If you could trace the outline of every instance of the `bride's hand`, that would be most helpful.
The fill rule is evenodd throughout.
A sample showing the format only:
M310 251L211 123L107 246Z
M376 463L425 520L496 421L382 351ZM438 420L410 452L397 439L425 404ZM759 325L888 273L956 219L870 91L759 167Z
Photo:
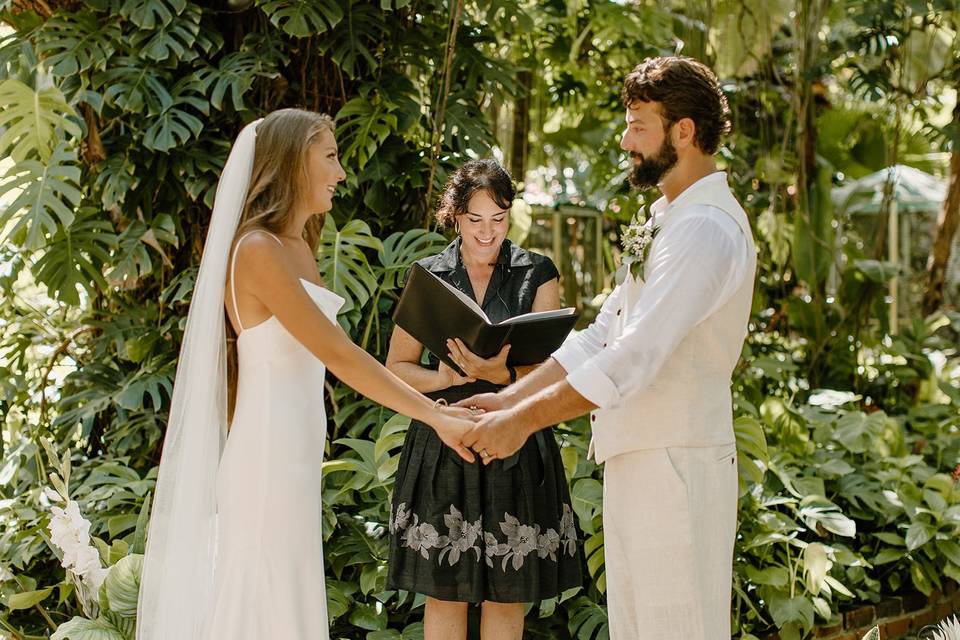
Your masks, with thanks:
M437 416L434 420L432 425L441 441L456 452L462 459L473 464L476 460L475 453L463 444L464 437L474 429L474 423L468 418L470 414L468 410L465 417L460 417L461 409L445 408L444 410L437 412Z

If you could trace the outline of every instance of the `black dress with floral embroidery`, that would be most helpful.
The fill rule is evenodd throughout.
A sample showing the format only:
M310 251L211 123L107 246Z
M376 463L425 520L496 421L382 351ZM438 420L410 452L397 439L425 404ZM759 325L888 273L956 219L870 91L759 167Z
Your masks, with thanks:
M442 443L430 426L413 420L406 436L398 468L389 526L391 541L387 586L450 601L533 602L559 595L562 591L582 585L581 548L559 449L551 429L540 430L514 456L485 465L467 463ZM530 311L539 285L559 276L550 258L525 250L505 240L481 306L494 323ZM460 258L458 238L439 254L419 261L421 265L470 296L475 297L469 278ZM483 380L426 394L452 403L475 394L497 390L502 387ZM437 367L437 359L430 355L431 366Z

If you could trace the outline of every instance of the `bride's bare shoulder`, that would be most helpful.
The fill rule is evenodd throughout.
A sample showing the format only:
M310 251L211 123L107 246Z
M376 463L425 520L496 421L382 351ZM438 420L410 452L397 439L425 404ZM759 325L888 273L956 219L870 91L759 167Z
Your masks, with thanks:
M284 256L285 248L280 240L272 234L264 230L258 229L252 229L245 233L236 240L234 247L237 262L263 259L270 260L275 260Z
M279 278L284 280L288 279L293 271L288 251L282 243L273 235L265 231L255 229L246 233L239 238L234 248L236 265L235 270L238 274L238 280L269 281L275 281Z

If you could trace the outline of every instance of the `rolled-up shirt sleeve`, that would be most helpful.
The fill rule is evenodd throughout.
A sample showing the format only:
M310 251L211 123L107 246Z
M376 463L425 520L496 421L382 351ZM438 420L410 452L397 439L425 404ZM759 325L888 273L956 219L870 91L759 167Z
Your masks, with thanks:
M652 247L645 270L645 283L640 289L638 298L629 311L623 332L606 347L597 348L593 341L598 337L602 340L606 333L583 338L579 355L591 354L573 367L573 357L567 359L572 368L561 362L567 372L567 382L590 402L603 409L615 408L627 397L647 387L683 338L697 325L732 296L746 274L748 244L738 225L720 210L710 207L666 224Z
M622 293L622 287L616 287L603 303L596 319L585 329L569 336L564 342L551 356L569 373L600 352L604 340L608 333L610 323L615 315L615 310L619 305L619 297Z

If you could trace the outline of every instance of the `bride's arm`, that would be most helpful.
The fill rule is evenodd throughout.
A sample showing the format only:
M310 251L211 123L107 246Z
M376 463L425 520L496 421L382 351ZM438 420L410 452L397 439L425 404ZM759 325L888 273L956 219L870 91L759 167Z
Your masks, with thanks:
M365 396L398 412L431 425L445 442L471 463L475 460L473 453L459 444L459 437L473 426L470 421L452 419L449 414L437 410L431 401L385 368L378 361L352 342L339 325L330 321L310 297L290 264L284 249L271 239L252 236L237 249L236 284L238 289L257 298L299 342L321 361L337 378Z

